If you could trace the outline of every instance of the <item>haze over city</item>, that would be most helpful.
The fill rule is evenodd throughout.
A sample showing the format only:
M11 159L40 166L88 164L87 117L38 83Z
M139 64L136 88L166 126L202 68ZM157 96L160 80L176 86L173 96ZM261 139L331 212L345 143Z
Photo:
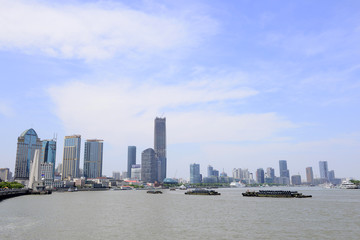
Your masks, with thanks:
M18 136L26 129L33 128L41 139L49 139L58 136L56 165L62 162L64 136L78 134L84 139L104 139L103 173L110 176L113 171L126 171L128 146L136 146L138 163L142 151L154 145L154 117L167 117L167 176L188 178L190 163L199 163L204 174L208 165L231 174L232 168L247 168L253 172L258 168L274 167L277 176L279 160L286 159L291 174L299 173L304 177L306 167L312 166L315 174L319 174L319 161L327 161L330 169L334 169L337 177L353 177L359 179L360 133L359 118L360 82L359 78L360 64L360 22L358 1L225 1L105 1L0 1L0 69L1 73L0 104L0 122L2 129L0 166L14 169Z

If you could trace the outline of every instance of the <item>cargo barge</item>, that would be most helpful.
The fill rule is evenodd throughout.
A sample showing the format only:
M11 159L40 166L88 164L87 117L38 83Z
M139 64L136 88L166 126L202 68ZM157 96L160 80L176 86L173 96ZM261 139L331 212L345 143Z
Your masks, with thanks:
M296 192L298 191L289 191L265 190L261 190L257 192L248 190L247 192L241 194L245 197L265 197L284 198L308 198L313 196L311 195L304 195L301 193Z
M184 193L187 195L219 195L221 194L213 190L199 189L194 189L196 190L191 190Z

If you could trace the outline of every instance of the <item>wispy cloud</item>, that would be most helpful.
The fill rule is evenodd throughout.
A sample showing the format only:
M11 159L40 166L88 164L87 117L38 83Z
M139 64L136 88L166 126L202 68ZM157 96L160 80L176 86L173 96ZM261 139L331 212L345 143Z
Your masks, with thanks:
M192 46L201 42L202 38L215 30L216 23L211 19L205 16L201 17L182 16L176 17L162 9L161 14L153 14L130 8L114 2L101 2L85 4L47 4L42 1L1 1L0 14L0 49L14 49L33 54L41 53L49 56L70 59L74 58L89 60L110 58L115 55L132 56L130 55L155 53L172 49Z

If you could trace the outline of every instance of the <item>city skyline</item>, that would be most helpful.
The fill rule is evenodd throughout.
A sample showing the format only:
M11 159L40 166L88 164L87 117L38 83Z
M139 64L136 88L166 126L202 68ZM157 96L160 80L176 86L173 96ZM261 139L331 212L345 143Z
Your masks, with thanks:
M0 17L4 26L0 30L0 70L2 74L0 94L0 122L4 137L0 139L1 152L0 168L10 168L13 173L17 149L16 140L24 129L34 128L41 139L51 139L54 134L60 139L73 134L81 134L83 139L104 138L103 174L110 176L113 171L127 171L127 145L137 145L137 159L141 159L141 152L151 146L154 140L153 121L155 116L166 117L166 138L167 177L189 177L188 165L195 162L200 164L201 172L205 174L207 165L228 173L234 168L248 168L254 174L257 168L277 167L279 159L286 159L290 172L306 176L305 168L312 166L315 178L319 173L319 161L327 161L338 177L351 177L360 179L360 148L359 104L360 100L359 59L359 1L350 0L345 3L331 0L311 2L298 0L261 2L251 1L184 1L180 2L158 1L53 1L3 1L0 10ZM57 141L56 164L61 163L64 141ZM84 161L81 153L80 164Z

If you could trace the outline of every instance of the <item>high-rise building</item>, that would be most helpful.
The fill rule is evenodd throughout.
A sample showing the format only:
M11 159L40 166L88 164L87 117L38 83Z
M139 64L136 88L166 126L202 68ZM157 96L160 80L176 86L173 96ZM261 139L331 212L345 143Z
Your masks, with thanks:
M291 181L292 185L301 185L301 175L295 175L291 176Z
M307 167L306 169L306 173L307 181L310 185L311 184L314 182L313 172L312 167Z
M159 163L158 164L158 178L159 182L163 182L163 181L166 177L167 162L166 153L166 118L160 118L156 117L155 119L154 134L154 150Z
M136 180L141 180L141 165L139 164L134 164L133 166L132 164L131 171L131 179Z
M120 174L121 176L120 172L117 171L113 171L112 173L112 177L116 180L120 180Z
M279 167L280 173L280 177L285 177L290 178L289 171L287 167L287 161L285 160L279 160Z
M53 140L44 140L42 141L42 145L40 157L40 163L45 163L49 164L51 163L53 168L52 170L52 174L53 178L55 173L56 153L56 142L53 138ZM47 177L50 177L51 175L51 174L47 173ZM47 172L48 169L45 171ZM44 164L43 166L45 166Z
M328 174L328 165L327 161L319 161L320 177L320 178L325 179L329 179Z
M10 172L9 168L0 168L0 180L6 182L10 180Z
M190 183L201 183L200 166L200 164L195 164L195 163L190 165Z
M263 168L258 168L260 169L257 169L256 173L256 177L257 183L261 184L265 182L264 173L264 172Z
M333 183L335 180L335 174L334 170L330 170L328 173L328 178L331 183Z
M17 150L14 176L15 180L27 180L29 179L30 167L31 161L33 160L35 151L37 149L41 150L42 144L39 137L38 139L37 134L33 128L26 130L18 137L17 148Z
M275 178L275 172L274 168L269 167L267 168L266 177L274 180Z
M210 165L208 165L207 172L207 177L211 177L214 176L213 170L214 170L212 166Z
M132 165L135 165L136 163L136 146L128 146L128 156L127 169L127 173L129 180L132 176L131 175L131 171Z
M85 141L84 158L84 177L89 178L95 178L102 177L103 152L103 140L93 139Z
M63 180L69 178L71 179L80 177L80 170L79 168L80 158L81 136L82 135L74 135L70 136L65 136L64 145L63 157L62 170L62 178Z
M144 182L153 183L158 180L158 163L154 149L150 148L144 150L141 155L141 180Z

